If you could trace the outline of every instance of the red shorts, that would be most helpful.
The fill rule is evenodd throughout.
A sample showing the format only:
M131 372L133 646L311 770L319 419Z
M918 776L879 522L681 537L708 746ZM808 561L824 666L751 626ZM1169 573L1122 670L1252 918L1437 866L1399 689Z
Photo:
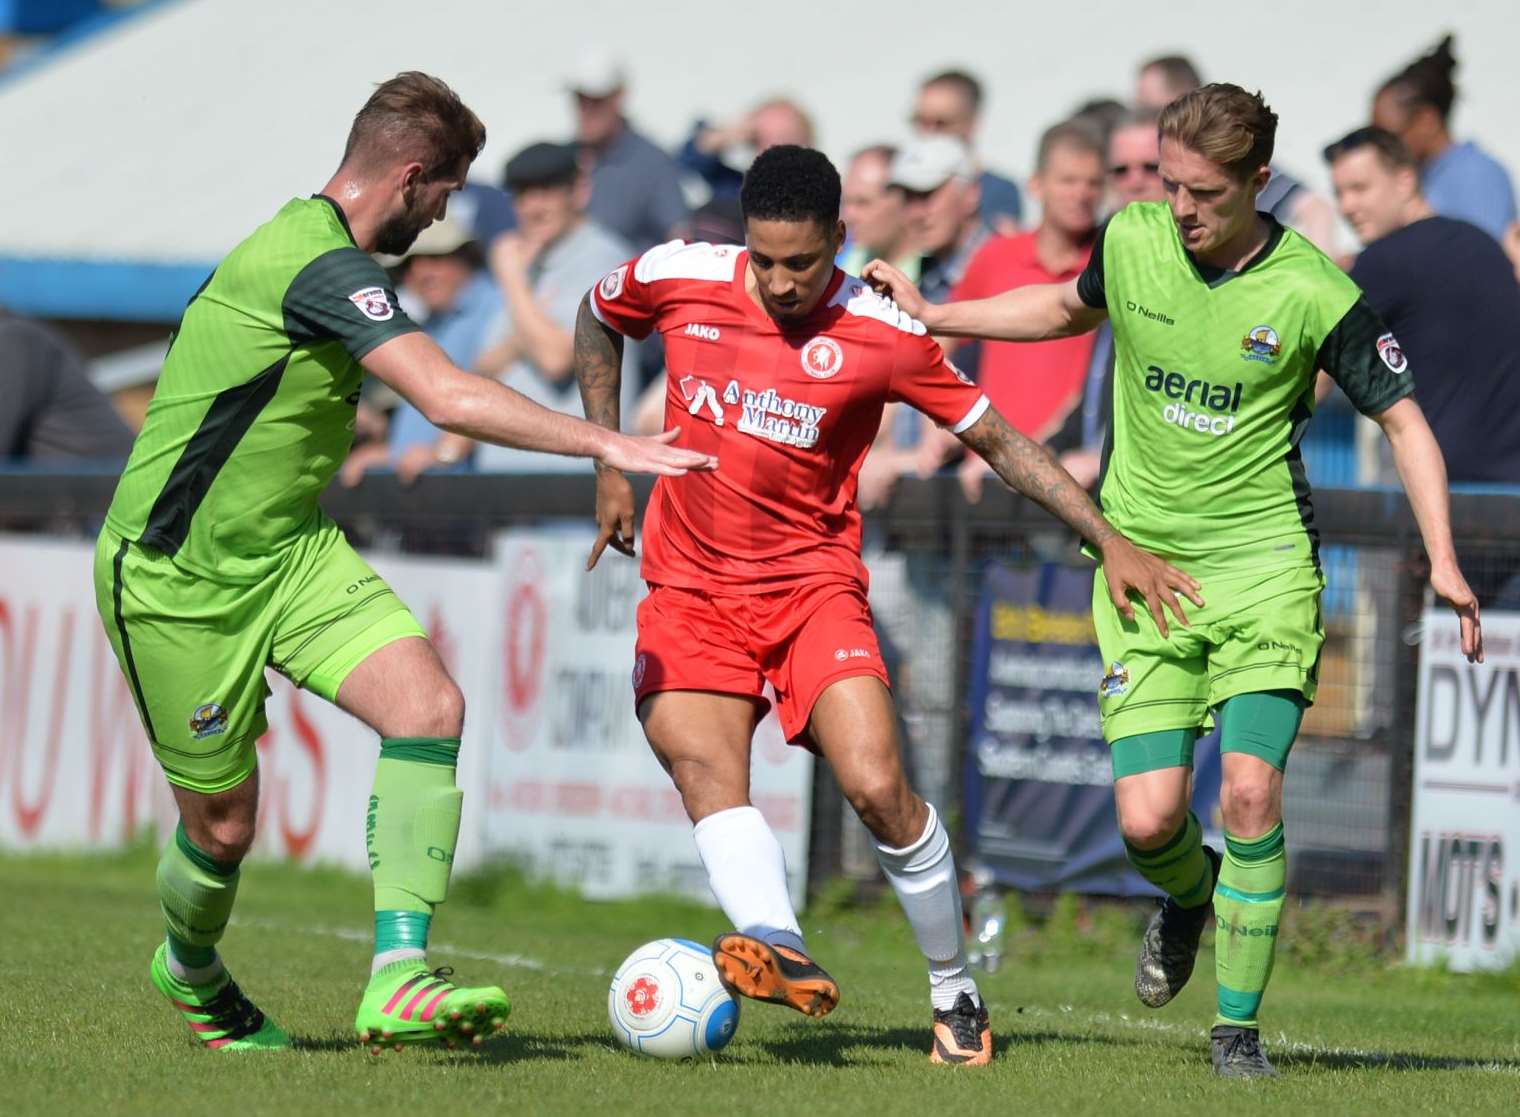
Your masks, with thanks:
M758 719L770 705L763 692L768 681L776 693L778 718L787 741L812 747L806 731L814 704L827 686L845 677L874 676L890 687L864 591L857 585L836 582L801 586L760 594L721 594L654 584L637 610L637 638L633 680L636 708L650 694L670 690L699 690L758 698Z

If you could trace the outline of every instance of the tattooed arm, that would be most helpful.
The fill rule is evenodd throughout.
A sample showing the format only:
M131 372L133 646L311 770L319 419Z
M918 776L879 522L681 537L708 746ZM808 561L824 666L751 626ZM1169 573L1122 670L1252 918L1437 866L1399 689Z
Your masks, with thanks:
M578 311L573 340L573 362L586 420L615 431L620 427L621 368L625 338L597 319L592 309L589 291ZM621 472L599 461L596 465L596 518L598 534L590 553L586 569L593 569L608 544L624 555L634 557L634 526L636 507L631 485Z
M574 369L587 420L612 430L620 430L621 369L624 345L624 337L600 322L592 311L589 292L581 303L577 316L573 340L573 357Z
M1144 599L1163 637L1168 631L1162 604L1186 627L1188 623L1175 593L1180 592L1200 607L1204 604L1195 579L1152 555L1138 549L1115 530L1077 482L1059 466L1050 452L1013 429L995 409L989 407L979 420L957 437L971 450L978 454L1009 487L1033 500L1085 538L1101 554L1101 565L1114 604L1128 620L1135 616L1129 598L1132 590Z

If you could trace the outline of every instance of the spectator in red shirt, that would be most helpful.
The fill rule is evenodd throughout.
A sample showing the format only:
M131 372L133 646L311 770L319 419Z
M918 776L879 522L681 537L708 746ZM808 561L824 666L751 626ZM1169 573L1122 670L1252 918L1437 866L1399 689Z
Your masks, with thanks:
M1022 285L1066 282L1085 268L1097 228L1104 187L1104 152L1099 137L1086 125L1069 121L1055 125L1043 134L1028 192L1041 204L1041 221L1032 232L991 240L977 253L952 295L952 301L984 298ZM1013 427L1037 442L1051 443L1080 409L1093 343L1092 334L1035 343L982 342L979 364L979 385ZM959 474L968 499L977 500L989 468L978 456L967 453ZM1069 447L1055 444L1057 452Z

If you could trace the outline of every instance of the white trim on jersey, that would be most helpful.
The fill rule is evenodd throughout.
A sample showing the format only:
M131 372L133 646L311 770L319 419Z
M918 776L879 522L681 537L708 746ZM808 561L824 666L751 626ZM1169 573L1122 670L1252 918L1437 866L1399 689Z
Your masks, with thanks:
M600 294L596 287L593 287L590 293L590 298L587 300L594 316L601 325L621 335L621 331L607 322L599 305Z
M977 422L983 416L990 406L990 401L985 395L981 395L962 419L954 426L949 429L952 434L960 434L967 430Z
M847 274L830 302L831 306L843 306L847 313L884 322L903 332L916 336L922 336L927 332L924 325L901 310L893 300L876 292L862 281Z
M687 243L680 240L674 240L648 249L638 260L634 268L634 279L646 284L662 280L732 281L736 265L742 248L731 245L714 245L705 242Z

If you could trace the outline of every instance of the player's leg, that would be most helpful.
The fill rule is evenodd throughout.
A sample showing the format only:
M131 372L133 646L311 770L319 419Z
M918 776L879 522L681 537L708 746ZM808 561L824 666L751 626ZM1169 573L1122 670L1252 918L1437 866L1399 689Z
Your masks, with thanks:
M277 1049L289 1046L288 1036L240 991L216 950L230 918L240 879L240 863L253 842L258 794L255 742L265 727L263 665L268 647L268 628L260 616L269 596L261 586L217 586L181 572L169 559L124 542L106 530L98 543L95 570L97 601L109 641L126 676L146 732L179 806L181 821L162 853L155 878L167 935L149 964L152 983L179 1013L197 1040L212 1049Z
M1136 961L1135 991L1141 1002L1156 1008L1172 999L1191 977L1213 887L1217 856L1202 844L1200 823L1189 811L1193 757L1198 728L1207 718L1209 686L1205 665L1207 610L1194 610L1191 629L1174 628L1168 637L1162 637L1150 617L1139 610L1133 620L1124 619L1112 605L1101 570L1094 576L1093 619L1107 669L1097 692L1105 737L1110 742L1117 815L1127 857L1139 873L1162 892L1165 897L1146 929Z
M657 585L639 606L634 682L636 708L654 755L671 776L694 827L694 839L715 897L736 930L718 937L713 944L715 964L730 989L754 999L785 1004L814 1017L827 1014L838 1001L837 984L807 954L788 888L784 852L772 829L749 799L750 746L754 728L767 706L761 695L764 683L747 637L734 618L750 609L752 602L728 600L722 607L705 594Z
M1220 708L1222 762L1221 807L1226 834L1226 851L1213 901L1216 924L1216 967L1218 1004L1213 1033L1215 1067L1227 1076L1260 1076L1275 1073L1260 1048L1258 1013L1273 967L1287 879L1282 820L1283 768L1302 719L1305 699L1295 691L1240 694L1225 701Z
M454 780L464 718L464 697L410 612L329 523L304 537L290 566L271 660L293 681L353 714L380 735L380 753L365 819L366 843L374 886L375 943L370 980L356 1018L356 1032L375 1049L422 1041L477 1041L503 1026L511 1005L499 987L461 987L426 967L426 950L433 917L446 898L459 831L463 797Z
M1218 854L1202 844L1201 824L1189 808L1196 729L1172 729L1128 736L1111 743L1116 807L1128 861L1166 897L1148 924L1137 959L1135 986L1137 997L1151 1008L1168 1003L1191 977L1217 874Z
M1226 1077L1258 1077L1276 1074L1260 1047L1258 1012L1273 967L1286 882L1282 812L1283 771L1307 706L1313 701L1324 634L1319 602L1324 576L1315 568L1290 568L1241 580L1228 595L1234 600L1229 635L1211 654L1212 700L1218 715L1222 761L1221 808L1226 836L1226 849L1215 897L1218 1008L1212 1039L1215 1070Z
M967 968L958 879L949 837L935 810L912 790L904 769L896 715L866 596L858 586L833 584L804 588L770 621L756 625L776 640L766 667L777 692L781 727L789 740L813 743L829 762L844 795L877 842L878 861L901 904L927 962L933 1015L931 1059L936 1062L981 1065L990 1061L992 1048L987 1009Z
M808 732L834 771L841 790L876 841L879 864L897 896L927 962L934 1021L931 1059L940 1064L985 1065L992 1057L992 1040L987 1008L970 973L966 956L959 882L949 836L935 809L912 790L903 768L895 708L885 682L875 673L837 679L823 689L812 706Z

